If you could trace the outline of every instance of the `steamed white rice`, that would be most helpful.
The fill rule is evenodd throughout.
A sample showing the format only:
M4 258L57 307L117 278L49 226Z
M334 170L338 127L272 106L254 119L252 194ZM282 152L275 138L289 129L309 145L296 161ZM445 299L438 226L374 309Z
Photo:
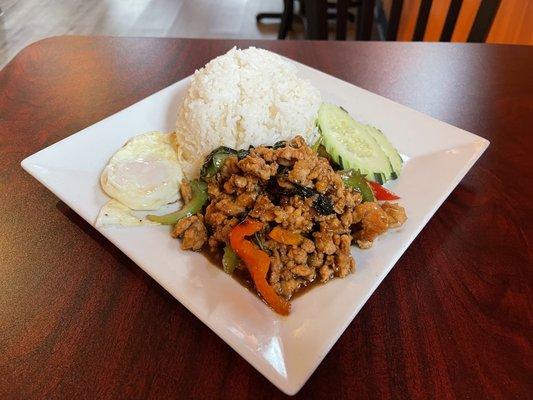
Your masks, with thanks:
M197 177L205 156L218 146L223 145L237 149L247 148L251 145L272 144L278 141L292 138L298 134L308 138L312 134L321 100L319 91L308 82L297 77L297 67L274 53L252 47L244 50L234 48L224 55L215 58L194 74L185 99L179 108L174 142L185 176L191 179Z

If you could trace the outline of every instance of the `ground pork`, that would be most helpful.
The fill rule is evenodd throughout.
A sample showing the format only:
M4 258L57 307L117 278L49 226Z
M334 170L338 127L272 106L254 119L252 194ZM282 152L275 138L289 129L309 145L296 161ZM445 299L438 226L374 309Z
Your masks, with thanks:
M380 207L384 210L387 215L389 228L396 228L402 225L407 220L407 216L404 208L401 206L395 203L384 202Z
M249 239L269 254L270 264L267 280L278 294L289 300L299 290L315 281L326 282L334 277L344 278L355 270L355 262L351 253L351 244L355 243L362 248L368 248L377 237L388 229L402 225L407 218L404 210L399 204L370 202L363 203L361 194L352 188L348 188L326 158L318 156L299 136L283 145L252 148L240 159L235 156L228 157L220 171L208 180L209 199L203 215L196 215L179 221L173 229L172 236L183 238L182 248L197 250L208 244L211 250L219 251L228 244L231 230L246 217L264 222L263 232ZM277 226L290 237L300 237L296 244L280 242L269 237L269 232ZM190 201L190 187L185 181L181 188L183 198ZM331 209L317 207L318 199L331 205Z
M182 238L181 248L185 250L190 250L197 251L201 249L208 240L207 230L204 224L204 218L200 213L183 219L176 223L172 231L172 236L175 238Z

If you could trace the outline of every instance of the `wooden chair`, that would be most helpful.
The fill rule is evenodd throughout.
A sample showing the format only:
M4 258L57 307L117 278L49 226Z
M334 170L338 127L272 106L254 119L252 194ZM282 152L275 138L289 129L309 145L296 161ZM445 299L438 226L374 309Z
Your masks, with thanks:
M280 23L278 31L278 39L285 39L292 28L294 17L301 18L305 21L305 0L300 0L300 14L294 14L294 0L284 0L284 8L282 13L260 13L256 15L256 20L259 24L263 19L280 19ZM347 11L349 6L358 7L360 3L360 0L356 1L352 0L337 0L337 2L326 2L325 6L326 8L326 19L337 19L337 39L345 39L347 21L355 22L355 16ZM343 21L340 32L339 29L339 13Z
M278 40L287 38L288 31L292 29L292 25L294 17L294 0L284 0L284 8L282 13L270 13L266 12L264 13L260 13L256 15L256 20L259 24L263 19L280 19L280 25L278 31Z
M469 33L467 42L485 42L499 7L501 0L482 0ZM358 20L357 34L356 38L359 40L371 40L372 26L374 19L374 9L376 4L376 0L362 0L360 16ZM450 42L463 2L462 0L451 0L448 11L440 38L440 42ZM414 32L412 38L413 41L422 41L425 33L433 0L421 0ZM402 12L403 0L392 0L392 5L388 23L385 30L386 30L385 40L393 41L397 39L398 30Z

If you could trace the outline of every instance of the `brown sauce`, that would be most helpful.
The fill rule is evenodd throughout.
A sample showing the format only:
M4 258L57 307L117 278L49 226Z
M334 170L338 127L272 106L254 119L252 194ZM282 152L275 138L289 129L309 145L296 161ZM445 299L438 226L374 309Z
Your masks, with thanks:
M304 286L300 286L300 287L297 291L292 294L291 300L300 297L306 293L307 293L312 289L320 285L321 284L318 279L315 279Z
M254 284L248 271L244 269L236 268L231 276L244 287L255 295L259 298L261 298L257 292L255 288ZM220 251L213 252L205 248L201 253L214 265L223 271L222 260L223 253ZM297 298L310 291L311 289L320 285L319 279L315 279L314 281L310 282L305 286L301 286L293 295L290 300Z
M254 285L250 275L247 270L236 268L231 276L243 286L248 290L257 295L257 292ZM206 249L200 252L214 265L223 271L222 260L223 255L222 251L218 251L214 252Z

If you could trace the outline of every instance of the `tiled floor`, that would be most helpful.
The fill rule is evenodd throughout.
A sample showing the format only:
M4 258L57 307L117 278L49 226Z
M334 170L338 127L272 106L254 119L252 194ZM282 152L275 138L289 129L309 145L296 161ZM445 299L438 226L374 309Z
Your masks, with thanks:
M274 22L267 24L256 24L255 15L262 11L282 11L282 0L1 0L0 5L4 12L0 19L0 67L4 66L23 48L29 44L43 38L58 35L100 35L133 36L178 37L276 39L278 25ZM295 38L302 37L302 27L295 24L295 30L290 37Z

